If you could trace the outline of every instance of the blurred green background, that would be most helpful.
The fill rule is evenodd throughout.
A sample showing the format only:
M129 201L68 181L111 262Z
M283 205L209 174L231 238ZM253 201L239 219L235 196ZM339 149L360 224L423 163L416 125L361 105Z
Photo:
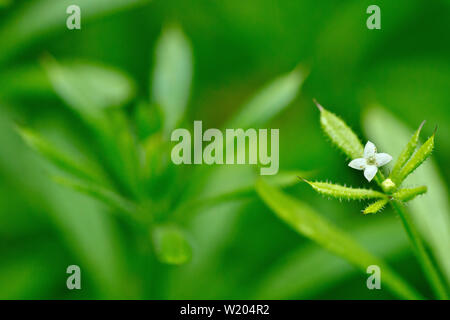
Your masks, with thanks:
M193 120L202 120L204 128L224 128L260 89L293 70L310 70L300 89L258 126L280 129L280 172L302 171L314 178L356 186L368 186L360 173L347 167L347 159L330 145L321 130L313 98L341 117L359 134L395 157L422 120L427 120L422 137L430 136L437 124L436 148L431 160L408 181L411 185L426 184L430 192L409 206L447 284L450 278L450 243L448 194L450 142L450 80L449 1L384 1L192 0L188 1L102 0L13 0L0 3L0 298L5 299L305 299L395 299L387 289L367 290L367 275L290 229L252 192L203 205L192 205L178 215L179 208L204 194L215 194L245 186L254 171L244 166L176 167L170 163L170 144L164 134L170 116L178 127L192 128ZM362 204L328 200L314 193L305 183L295 182L285 191L315 209L318 213L352 235L370 251L387 261L402 277L428 297L432 294L410 247L400 222L390 208L377 215L362 216ZM29 128L78 164L85 163L110 189L124 197L98 196L99 191L78 186L80 192L53 179L66 173L26 144L15 127ZM160 225L180 231L188 246L188 262L177 265L161 262L157 239ZM192 83L180 88L190 93L183 113L185 97L176 88L169 88L169 98L175 96L175 110L164 109L164 98L158 98L157 82L174 68L177 77L189 79L192 70ZM82 15L82 30L68 30L65 25L67 5L80 4ZM82 271L82 291L66 289L67 265L78 264ZM381 6L381 30L366 29L366 8L372 3ZM139 220L130 220L123 200L139 204ZM176 64L166 63L165 49L174 53ZM256 106L247 120L261 117Z

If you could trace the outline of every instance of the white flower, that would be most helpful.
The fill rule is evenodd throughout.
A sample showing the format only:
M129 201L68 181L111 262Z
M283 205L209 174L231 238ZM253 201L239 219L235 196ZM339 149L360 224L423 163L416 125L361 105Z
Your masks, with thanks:
M353 159L349 164L349 166L355 169L360 170L364 170L364 175L366 179L370 182L374 177L378 171L378 167L380 167L388 163L392 160L392 156L386 153L377 153L376 146L371 142L369 140L365 146L364 151L363 158Z

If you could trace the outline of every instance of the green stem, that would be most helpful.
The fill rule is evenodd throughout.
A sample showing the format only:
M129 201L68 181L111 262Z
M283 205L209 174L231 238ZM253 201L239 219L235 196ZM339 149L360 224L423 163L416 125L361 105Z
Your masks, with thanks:
M432 262L430 257L416 228L415 227L410 215L405 211L403 205L396 201L391 201L392 206L397 212L401 219L409 238L413 245L415 253L428 280L433 290L438 298L445 300L449 299L449 296L445 286L443 284L437 271Z

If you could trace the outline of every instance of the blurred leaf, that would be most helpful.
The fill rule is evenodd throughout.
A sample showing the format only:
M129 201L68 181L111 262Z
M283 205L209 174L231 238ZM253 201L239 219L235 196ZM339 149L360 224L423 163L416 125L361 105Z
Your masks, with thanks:
M98 181L104 181L102 174L98 169L94 169L93 166L79 161L74 161L70 156L65 154L43 138L36 132L28 128L22 127L17 127L17 130L22 137L29 146L37 151L41 154L48 160L63 170L83 179Z
M112 190L108 189L97 184L79 180L71 179L64 177L59 177L57 176L52 178L54 181L62 185L70 188L76 191L83 193L103 202L105 204L128 214L132 216L136 215L137 211L137 206L132 202L124 198Z
M59 63L52 58L46 57L43 64L47 72L55 90L62 99L72 108L83 116L98 118L106 108L123 106L127 102L134 96L135 88L135 84L125 75L114 69L89 63L76 62L68 63Z
M77 112L93 132L96 141L100 146L99 156L104 163L111 176L115 178L119 186L129 193L134 195L138 194L138 152L135 138L131 132L131 126L124 112L118 108L111 108L122 106L134 97L134 84L129 78L118 71L105 67L84 63L65 63L61 64L51 58L44 59L44 64L54 88L58 95L64 100L67 105Z
M46 74L40 65L36 64L23 64L6 70L2 70L0 77L0 97L15 97L20 98L33 96L32 97L40 96L38 97L49 97L54 96L53 88Z
M188 102L192 78L192 50L188 40L179 27L172 26L164 29L161 36L156 45L155 64L153 75L152 91L154 100L161 109L164 119L164 130L167 135L175 128L184 115L185 110Z
M408 204L408 208L412 215L416 225L419 231L431 247L432 251L440 265L449 285L450 283L450 219L449 214L450 210L447 186L441 177L438 168L432 159L430 159L404 181L405 184L426 184L428 191L426 195L416 199ZM410 138L411 130L385 110L378 107L373 107L368 110L364 117L364 126L367 131L367 135L371 137L385 150L396 158L406 143Z
M156 254L158 258L161 262L169 264L178 265L186 263L191 259L192 255L192 250L190 245L182 231L173 226L159 226L152 229L153 235L153 241L155 249Z
M36 41L44 35L54 31L62 32L67 31L65 19L67 19L66 8L75 3L71 0L39 0L35 1L28 1L15 12L9 16L0 30L0 60L0 64L3 63L22 48ZM77 0L76 3L82 10L82 29L85 21L125 9L149 2L149 0Z
M268 272L262 276L261 282L257 284L254 295L254 299L314 299L317 294L335 286L359 271L355 269L344 260L324 250L319 250L312 244L292 251L282 257L271 266L268 266ZM398 257L409 244L406 235L400 232L398 223L394 217L385 216L381 219L377 219L368 224L364 224L355 230L355 238L381 257ZM380 241L380 239L390 239L387 241Z
M144 140L148 138L160 130L162 126L161 120L161 116L158 109L157 105L150 105L144 101L140 101L136 106L134 112L134 117L136 125L138 137L140 140Z
M116 226L95 202L80 194L52 183L48 176L42 173L45 163L41 158L36 156L18 135L14 133L9 117L0 112L0 141L2 146L0 150L0 165L7 173L10 180L15 182L18 186L28 194L25 201L32 201L33 206L40 208L46 213L64 243L74 254L77 264L84 265L95 285L95 289L101 298L117 298L124 295L121 278L125 282L129 281L128 274L124 274L124 253L119 241L119 234ZM14 161L11 161L11 150L14 150ZM0 107L0 111L6 110Z
M308 73L298 66L295 70L276 79L263 88L255 95L242 107L240 112L232 118L226 127L242 128L257 127L261 126L283 110L294 100L298 93Z
M241 180L239 181L230 176L230 172L237 171L224 168L226 170L220 171L216 171L215 179L211 181L221 181L221 186L212 186L204 188L206 192L195 198L190 200L184 201L176 211L174 215L186 220L192 217L192 213L196 212L205 207L212 207L229 201L233 201L245 199L252 197L257 196L255 189L255 183L259 176L254 170L245 170L250 168L242 168L243 170L239 170ZM264 179L268 184L282 188L291 186L298 183L298 176L306 177L311 175L311 172L299 171L282 171L277 174L272 176L268 176ZM225 185L228 181L233 183L229 186Z
M261 179L257 183L257 191L261 198L274 212L278 217L300 234L316 242L321 246L331 252L343 258L365 273L368 266L373 265L378 265L383 271L383 282L399 297L410 299L417 299L421 298L419 294L406 283L392 270L385 263L368 252L363 248L348 235L334 226L324 219L309 206L284 194L277 189L269 185Z

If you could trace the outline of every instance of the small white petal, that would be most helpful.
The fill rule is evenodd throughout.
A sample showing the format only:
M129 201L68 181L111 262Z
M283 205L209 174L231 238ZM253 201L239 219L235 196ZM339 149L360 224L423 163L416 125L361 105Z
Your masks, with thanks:
M376 166L377 165L379 167L384 165L388 163L392 160L392 156L386 153L379 153L375 155Z
M369 158L375 155L376 151L376 146L370 141L368 141L365 146L364 151L364 158L368 159Z
M378 170L377 166L373 165L370 165L366 167L364 171L364 175L369 182L373 179L376 174Z
M351 161L348 165L350 167L358 170L362 170L366 168L367 163L365 158L359 158Z

